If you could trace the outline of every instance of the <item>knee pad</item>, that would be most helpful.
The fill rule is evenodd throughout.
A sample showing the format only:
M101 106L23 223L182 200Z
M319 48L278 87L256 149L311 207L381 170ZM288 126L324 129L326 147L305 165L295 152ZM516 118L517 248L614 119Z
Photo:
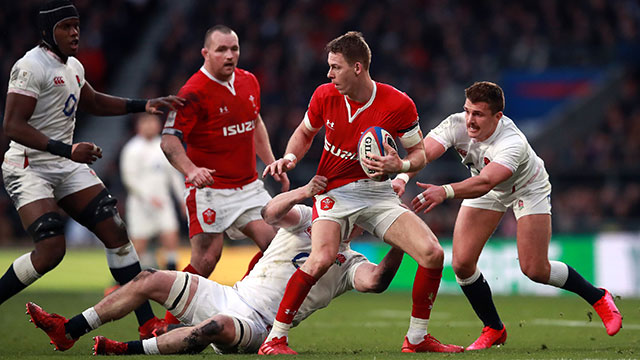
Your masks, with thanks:
M35 243L51 237L64 235L64 222L61 215L55 212L50 212L44 214L35 220L26 230L32 238Z
M116 205L118 201L109 192L107 189L103 189L99 194L94 197L82 212L77 220L79 223L87 227L88 229L93 230L98 223L109 218L114 217L118 225L122 224L122 220L120 219Z

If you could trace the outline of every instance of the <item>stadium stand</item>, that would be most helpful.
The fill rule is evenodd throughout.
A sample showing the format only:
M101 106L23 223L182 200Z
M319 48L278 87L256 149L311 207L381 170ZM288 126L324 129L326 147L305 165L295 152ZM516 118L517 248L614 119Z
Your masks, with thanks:
M276 155L281 155L291 134L302 118L313 88L326 81L326 55L322 47L337 34L356 29L363 32L375 55L371 70L373 79L391 84L408 93L416 102L425 133L447 115L461 110L464 88L475 80L490 80L502 84L513 71L538 79L543 76L558 89L567 89L567 81L553 71L587 73L587 88L573 87L559 94L554 109L542 115L514 119L532 124L537 136L531 137L537 152L545 161L553 183L554 233L583 233L609 229L638 230L640 213L640 164L637 160L640 150L640 107L638 103L640 74L640 5L634 0L606 1L553 0L517 2L502 0L488 2L403 0L374 2L354 0L348 2L328 1L241 0L185 1L175 10L171 1L80 1L76 2L82 17L82 55L86 67L95 73L92 83L101 82L105 88L123 87L123 83L114 83L115 75L130 55L147 41L141 38L155 24L141 15L159 10L166 28L147 60L149 66L138 70L144 73L141 94L152 96L175 92L200 65L201 34L210 26L221 22L236 29L242 42L241 64L258 76L262 91L262 114L268 127ZM0 11L6 22L0 23L0 30L11 35L0 39L0 82L5 89L11 64L37 41L33 21L37 1L8 2ZM443 183L466 177L466 171L454 154L448 154L444 159L428 166L419 176L420 181ZM459 203L452 200L424 218L437 235L450 235ZM290 175L293 187L304 184L313 173L321 152L321 144L317 142L298 169ZM115 163L119 149L115 146L103 160L101 176L106 181L119 182ZM0 224L14 223L17 218L2 188L0 192ZM506 220L497 233L508 236L513 235L514 225ZM564 136L545 142L543 137L558 126ZM510 109L510 97L517 94L506 89L507 115L521 109ZM414 196L418 189L409 186L406 201ZM124 141L129 135L124 127L118 135ZM1 137L0 150L5 151L7 140ZM580 121L587 111L592 121ZM609 97L599 97L604 88ZM19 223L13 227L21 232Z

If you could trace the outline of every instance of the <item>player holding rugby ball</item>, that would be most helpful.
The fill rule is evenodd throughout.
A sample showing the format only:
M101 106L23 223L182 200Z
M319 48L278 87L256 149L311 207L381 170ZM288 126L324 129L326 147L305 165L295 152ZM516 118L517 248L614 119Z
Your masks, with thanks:
M374 181L368 178L359 163L357 145L362 133L373 125L383 128L394 137L398 137L408 153L404 160L388 145L384 145L385 156L370 155L371 160L362 159L364 166L375 171L372 177L393 173L415 171L424 167L426 160L416 107L409 97L391 86L373 81L369 73L371 52L361 33L349 32L331 41L327 46L329 70L327 75L331 82L318 87L312 96L307 113L289 141L285 156L267 167L263 175L276 176L293 169L299 159L308 151L313 139L320 129L325 126L324 150L316 173L329 179L326 191L315 196L312 232L312 250L308 260L290 278L271 331L260 349L260 354L296 354L288 347L287 336L294 317L312 287L332 265L339 249L346 244L339 241L354 225L358 225L393 246L402 249L416 260L419 266L415 277L412 296L413 304L409 330L402 347L402 352L460 352L462 347L441 344L427 332L427 326L442 274L444 253L434 234L418 216L403 208L389 181Z

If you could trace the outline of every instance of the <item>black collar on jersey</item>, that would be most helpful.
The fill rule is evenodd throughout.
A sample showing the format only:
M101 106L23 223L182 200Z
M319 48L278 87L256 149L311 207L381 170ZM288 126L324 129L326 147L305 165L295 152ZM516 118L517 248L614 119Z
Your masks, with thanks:
M39 29L42 37L42 41L46 46L63 59L67 58L60 50L54 36L55 27L62 21L72 18L79 18L78 12L75 6L68 0L52 0L43 5L39 10L38 21Z

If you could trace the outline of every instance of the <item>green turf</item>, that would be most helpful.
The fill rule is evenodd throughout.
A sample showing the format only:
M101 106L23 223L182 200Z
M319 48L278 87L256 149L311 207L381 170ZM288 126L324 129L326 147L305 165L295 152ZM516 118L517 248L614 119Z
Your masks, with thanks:
M506 324L509 336L505 346L484 351L459 354L400 354L399 350L408 322L411 301L409 293L391 293L376 295L349 293L337 299L326 309L318 312L291 332L290 345L302 355L297 358L322 359L421 359L425 358L498 359L640 359L640 299L618 299L617 303L624 316L624 328L614 337L607 336L599 319L585 302L574 296L556 298L534 297L495 297L496 304ZM75 290L53 291L54 284L41 284L39 288L30 289L14 297L0 307L0 359L73 359L88 356L92 344L91 336L98 334L124 341L136 339L136 319L131 315L120 321L108 324L79 340L73 348L64 353L54 353L45 334L29 323L23 305L28 301L35 301L49 311L70 317L101 300L101 291L95 291L95 283L84 290L78 285ZM464 297L460 296L440 296L437 300L429 327L432 334L442 341L464 345L471 343L479 333L481 326ZM161 356L156 358L203 358L215 355L207 349L202 355ZM70 252L65 262L76 263L76 257L87 258L87 254L74 255ZM107 268L102 264L92 264L91 272ZM224 357L227 358L257 358L256 354ZM57 276L73 278L72 274L61 274ZM3 264L4 250L0 256L0 264ZM42 282L51 282L53 274ZM89 269L80 269L82 274L88 273ZM161 314L160 307L155 307L156 313Z

